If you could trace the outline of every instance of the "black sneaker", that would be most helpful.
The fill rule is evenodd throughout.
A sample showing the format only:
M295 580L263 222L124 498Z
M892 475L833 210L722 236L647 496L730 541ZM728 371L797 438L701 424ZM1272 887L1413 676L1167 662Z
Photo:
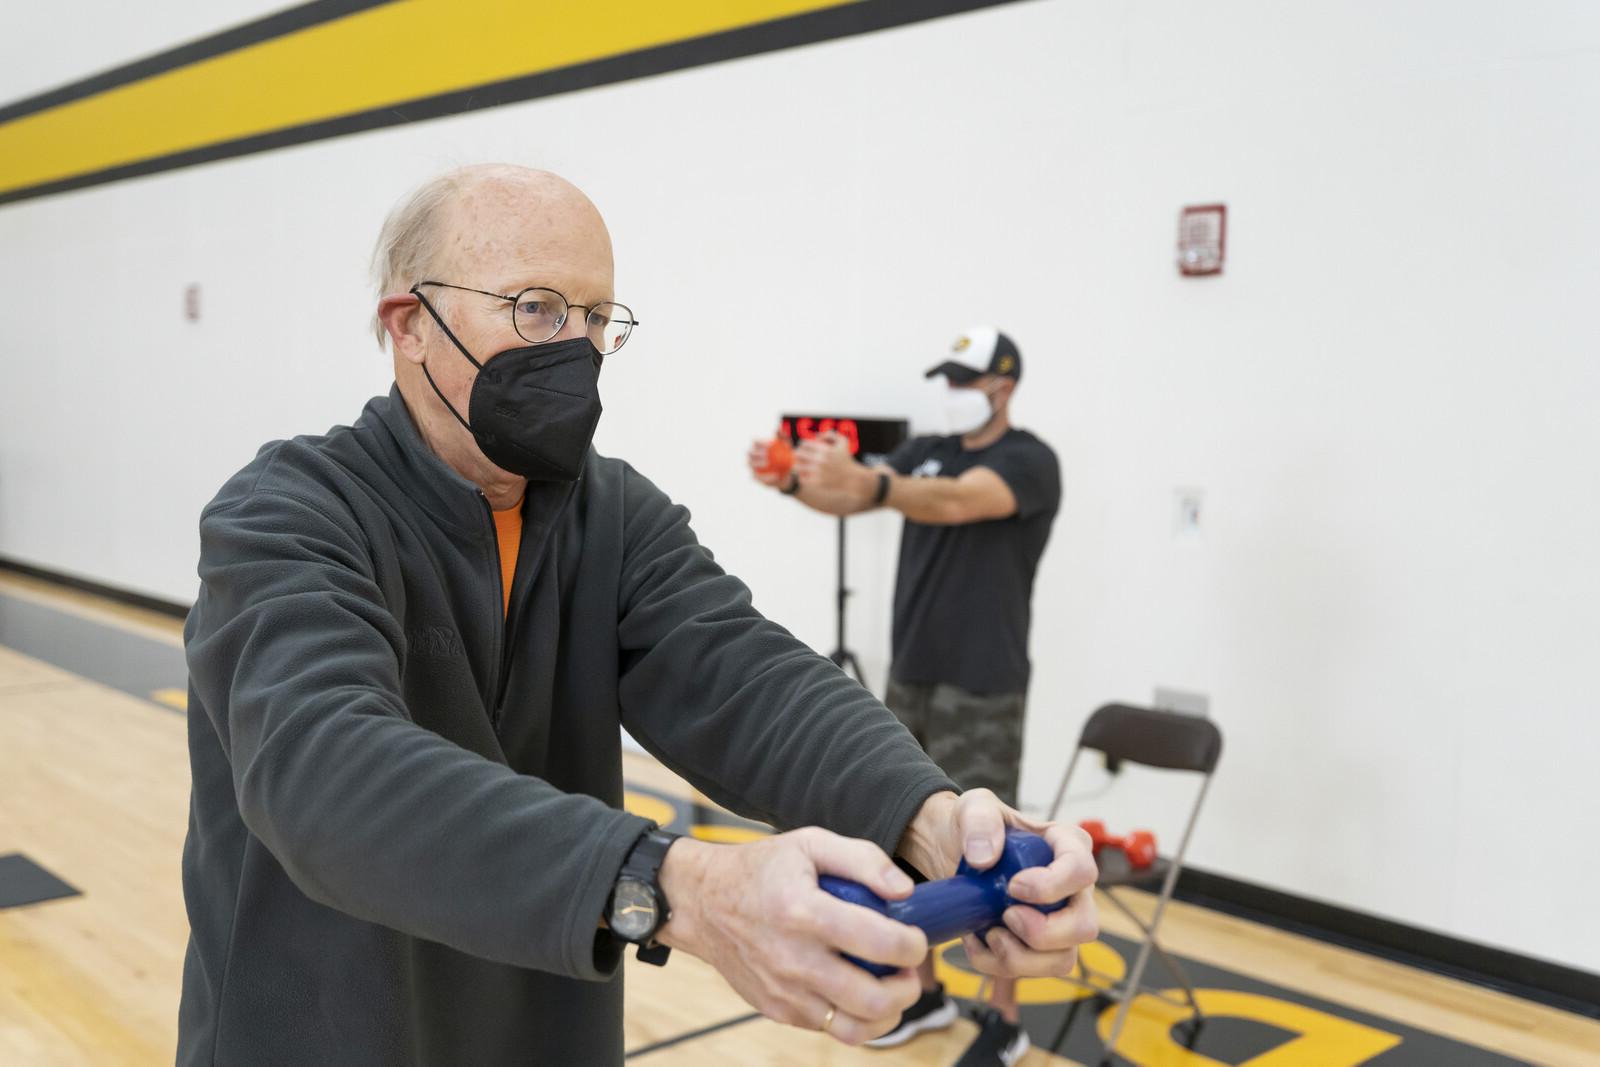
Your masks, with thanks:
M958 1014L957 1006L945 993L944 987L941 983L932 991L925 991L913 1005L903 1013L899 1023L894 1029L882 1036L866 1042L868 1048L890 1048L903 1044L918 1034L927 1031L946 1028L954 1022Z
M1031 1046L1027 1033L1019 1025L1008 1022L996 1011L988 1010L978 1016L980 1030L976 1038L956 1063L955 1067L1013 1067L1027 1052Z

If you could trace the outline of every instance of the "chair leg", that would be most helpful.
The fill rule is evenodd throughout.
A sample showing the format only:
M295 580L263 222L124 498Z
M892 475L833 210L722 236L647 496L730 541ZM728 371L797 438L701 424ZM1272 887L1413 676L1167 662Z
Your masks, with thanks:
M1134 966L1125 981L1124 996L1114 1021L1111 1033L1105 1045L1108 1060L1115 1051L1116 1045L1134 1001L1139 994L1141 980L1152 949L1152 942L1148 936L1141 941L1140 951Z
M1160 957L1165 967L1178 979L1197 1021L1203 1020L1203 1013L1196 999L1193 985L1186 972L1174 957L1165 951L1152 935L1149 940L1153 949Z

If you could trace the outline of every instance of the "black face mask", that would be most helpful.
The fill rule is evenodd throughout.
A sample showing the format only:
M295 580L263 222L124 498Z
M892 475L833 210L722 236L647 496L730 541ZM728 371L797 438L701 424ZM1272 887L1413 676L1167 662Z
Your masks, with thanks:
M457 338L425 297L415 294L456 347L479 371L469 397L469 422L445 399L424 363L424 372L439 398L470 433L485 456L498 467L534 481L576 481L581 471L603 408L597 391L601 357L589 337L509 349L480 364Z

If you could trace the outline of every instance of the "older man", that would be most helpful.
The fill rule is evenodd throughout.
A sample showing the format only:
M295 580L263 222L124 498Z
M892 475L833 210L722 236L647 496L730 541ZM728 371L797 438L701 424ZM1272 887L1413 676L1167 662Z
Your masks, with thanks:
M596 209L575 187L547 173L493 165L457 171L427 184L393 213L378 244L378 328L393 350L396 383L348 428L267 445L201 515L200 595L187 623L193 801L183 869L191 932L180 1017L180 1064L602 1064L622 1061L620 956L629 941L652 963L674 948L706 959L759 1011L855 1044L888 1030L920 991L909 969L878 980L840 958L841 951L909 968L927 952L923 934L822 893L819 872L857 879L887 898L911 891L891 853L931 876L948 875L961 857L988 866L1014 812L984 790L959 795L886 709L752 606L748 591L697 544L682 510L629 465L593 452L600 366L637 323L614 298L611 240ZM1005 974L1063 974L1095 927L1092 862L1079 832L1045 826L1056 861L1012 882L1017 898L1042 903L1076 893L1072 907L1053 914L1015 906L980 957ZM621 809L620 725L716 801L795 831L736 847L675 838Z

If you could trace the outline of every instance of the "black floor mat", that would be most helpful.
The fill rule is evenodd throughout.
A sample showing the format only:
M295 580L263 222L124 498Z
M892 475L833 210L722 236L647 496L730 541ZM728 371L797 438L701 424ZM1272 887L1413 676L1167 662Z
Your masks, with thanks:
M80 891L21 854L0 855L0 909L27 905L60 898L81 895Z

